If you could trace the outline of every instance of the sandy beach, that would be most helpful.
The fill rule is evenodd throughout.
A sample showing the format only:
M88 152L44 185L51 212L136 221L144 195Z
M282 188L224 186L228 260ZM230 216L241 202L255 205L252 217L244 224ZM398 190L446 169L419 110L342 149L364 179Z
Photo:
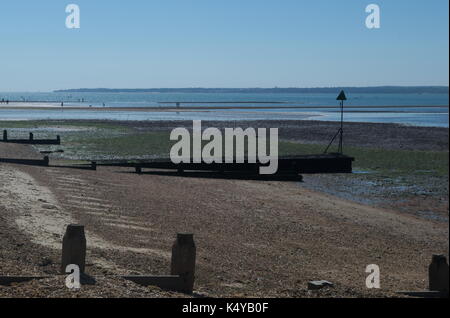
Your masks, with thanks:
M49 168L0 163L0 233L3 244L0 254L1 274L52 276L47 279L0 288L0 296L35 297L49 296L54 297L177 297L183 295L152 288L144 288L118 278L121 274L167 274L170 262L170 249L176 234L184 232L193 233L197 247L197 266L195 295L211 297L374 297L399 296L394 293L400 290L422 290L427 288L427 270L432 254L448 254L448 199L435 211L445 219L427 218L417 213L421 203L412 204L405 210L394 204L363 203L357 201L358 194L350 198L325 190L340 183L340 176L322 176L328 178L319 188L312 187L320 176L306 176L303 184L295 182L236 180L146 173L138 175L125 168L102 167L95 171L59 167L68 159L53 157ZM373 124L353 125L346 141L354 146L376 147L382 144L385 149L412 151L448 151L448 129L428 129L426 134L421 133L424 128ZM64 287L62 277L55 277L59 269L61 240L65 225L76 222L86 226L88 245L87 272L99 279L96 285L84 287L73 294ZM320 128L312 122L271 122L258 125L272 124L281 127L281 139L323 144L336 123L321 123ZM34 147L0 143L0 157L27 158L43 158ZM141 133L166 131L180 122L122 122L113 124L135 129ZM381 290L368 290L365 285L367 264L377 264L381 267L382 286ZM313 292L307 289L307 281L322 279L332 281L335 287ZM69 129L61 122L47 122L39 127ZM437 202L437 194L423 197L426 202ZM69 127L83 126L82 122L71 121Z

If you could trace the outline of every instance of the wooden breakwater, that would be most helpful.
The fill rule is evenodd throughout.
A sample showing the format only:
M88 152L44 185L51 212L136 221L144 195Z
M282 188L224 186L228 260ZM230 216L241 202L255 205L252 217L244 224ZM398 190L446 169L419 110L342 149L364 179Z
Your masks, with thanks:
M10 143L23 144L44 145L59 145L61 144L61 140L59 135L54 139L38 139L34 138L34 134L30 132L29 134L29 138L25 139L9 139L7 130L3 130L3 136L1 140L0 138L0 142Z
M160 158L160 159L138 160L111 160L97 161L95 165L100 166L130 167L136 169L136 172L142 172L143 168L184 171L203 171L226 172L259 173L259 168L269 165L258 161L253 163L245 159L243 163L236 163L236 159L231 163L226 163L224 159L221 163L204 163L206 162L194 163L191 159L184 163L175 164L168 158ZM310 154L312 155L283 156L278 158L278 174L303 174L336 173L352 173L352 164L355 158L340 154Z

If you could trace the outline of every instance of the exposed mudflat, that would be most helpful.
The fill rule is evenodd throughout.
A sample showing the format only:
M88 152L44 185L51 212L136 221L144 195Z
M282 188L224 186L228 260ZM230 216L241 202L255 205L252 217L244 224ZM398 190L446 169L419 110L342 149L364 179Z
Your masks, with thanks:
M389 168L390 160L399 160L394 157L408 150L413 157L402 156L403 160L414 161L417 153L446 153L448 158L448 128L417 127L393 124L345 123L344 151L353 150L355 158L353 175L306 175L303 187L372 206L388 208L443 222L448 222L448 177L436 174L434 170L443 166L448 166L448 159L439 161L434 165L422 161L413 169L399 173L395 172L396 166L390 171L380 171L378 159L384 161L384 168ZM11 135L26 138L30 130L42 137L54 138L55 134L61 134L64 145L51 147L52 151L65 150L50 156L55 159L70 159L77 160L90 158L94 160L126 158L148 158L161 157L161 151L168 151L159 145L164 143L155 140L151 146L139 148L147 142L152 133L162 133L161 138L169 139L164 134L177 127L192 128L192 121L142 121L54 120L32 122L35 127L22 123L22 128L10 128ZM228 127L278 127L280 140L315 147L309 151L322 152L340 125L335 122L305 121L275 121L202 121L202 128L217 127L221 129ZM370 167L361 167L359 151L365 149L376 150L377 160L373 160ZM119 138L123 140L113 145L102 140L111 140L115 143ZM49 150L45 147L36 147L40 150ZM135 145L128 150L130 143Z
M433 151L449 151L449 128L422 127L394 124L368 123L359 123L349 122L344 125L345 144L357 147ZM202 121L202 127L216 127L220 129L227 127L240 127L244 128L251 127L274 127L279 128L279 135L281 140L289 140L309 144L327 144L339 128L339 123L335 122L299 120L264 120L259 121ZM177 127L192 128L192 121L119 121L97 120L51 120L46 121L33 121L37 126L31 130L27 128L16 128L17 132L23 130L25 136L29 131L59 133L63 133L68 131L93 130L82 126L89 122L92 126L109 124L120 127L135 129L140 132L153 131L169 131Z
M396 124L364 123L350 123L345 123L345 143L352 146L372 148L440 151L449 149L449 128L411 126ZM214 127L221 129L227 127L240 127L244 128L251 127L278 127L280 139L297 141L302 143L315 144L328 143L339 127L339 123L322 121L294 120L268 120L264 121L202 121L203 128ZM97 120L55 120L53 128L48 129L57 129L58 123L67 123L75 125L79 123L103 124L108 123L123 127L134 128L140 131L169 131L174 128L179 127L192 128L192 121L119 121Z

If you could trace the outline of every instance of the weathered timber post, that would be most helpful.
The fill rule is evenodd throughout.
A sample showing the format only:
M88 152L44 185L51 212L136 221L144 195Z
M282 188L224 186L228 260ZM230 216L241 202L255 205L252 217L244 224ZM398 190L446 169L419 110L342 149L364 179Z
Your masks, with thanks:
M449 266L447 263L446 257L443 255L433 255L431 264L429 266L429 291L439 291L443 293L447 293L448 295L449 289Z
M49 157L48 156L44 156L43 161L44 166L49 166Z
M3 130L3 141L7 142L6 141L8 140L7 131L8 130Z
M96 161L92 161L91 164L91 170L92 170L96 171L97 169L97 165Z
M67 226L66 232L63 238L62 250L62 254L61 271L64 275L66 267L70 264L74 264L79 266L81 273L84 273L85 269L86 245L86 241L84 227L85 226L72 224Z
M32 134L30 131L29 135L29 139L31 142L34 138L33 132Z
M181 291L188 294L192 294L193 290L195 275L196 247L193 238L193 234L177 234L177 238L173 245L172 249L171 268L171 275L179 275L183 280L183 286L181 287Z

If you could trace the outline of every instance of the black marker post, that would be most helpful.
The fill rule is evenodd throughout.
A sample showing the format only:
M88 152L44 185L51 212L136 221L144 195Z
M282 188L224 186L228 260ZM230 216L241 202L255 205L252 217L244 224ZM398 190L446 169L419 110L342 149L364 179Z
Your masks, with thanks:
M337 98L340 102L341 112L341 117L340 132L340 136L338 152L341 154L343 153L343 123L344 105L344 101L347 100L346 96L343 90L342 90Z
M339 154L343 154L343 125L344 105L344 101L347 100L346 96L343 90L342 90L336 99L340 101L341 115L340 127L338 131L334 136L328 145L324 152L325 153L327 153L330 147L338 135L339 135L339 141L338 152Z

